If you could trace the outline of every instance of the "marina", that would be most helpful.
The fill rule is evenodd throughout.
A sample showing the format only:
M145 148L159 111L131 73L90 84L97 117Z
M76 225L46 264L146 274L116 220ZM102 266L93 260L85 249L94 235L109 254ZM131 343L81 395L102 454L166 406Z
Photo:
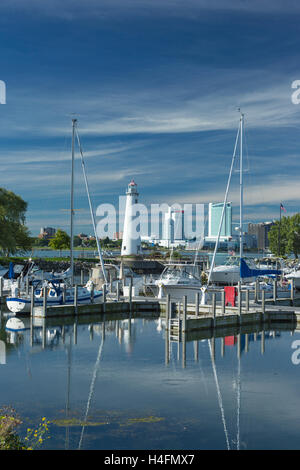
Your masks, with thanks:
M0 450L97 451L99 464L116 464L134 468L143 465L203 465L204 451L231 450L300 450L300 260L299 125L300 81L297 76L300 8L295 0L209 1L127 0L5 1L0 4L1 71L0 84L0 152L2 181L0 191Z

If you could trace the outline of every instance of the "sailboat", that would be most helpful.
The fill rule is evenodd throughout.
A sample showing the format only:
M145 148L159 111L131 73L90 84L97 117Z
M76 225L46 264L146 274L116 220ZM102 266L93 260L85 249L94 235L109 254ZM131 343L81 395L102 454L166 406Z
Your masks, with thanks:
M83 172L94 230L96 239L99 256L103 272L105 283L107 283L107 279L102 256L101 250L96 232L95 220L91 202L88 183L85 169L82 149L77 129L77 119L72 119L72 157L71 180L71 222L70 267L68 271L68 277L58 277L52 276L35 285L34 296L35 305L42 305L43 301L43 288L47 288L47 305L59 305L63 303L74 304L75 299L74 284L74 264L73 241L74 198L74 168L75 146L75 135L77 139L81 156L81 160ZM9 310L14 314L21 313L30 313L31 299L29 292L20 294L18 286L14 284L11 290L11 296L6 298L6 303ZM91 303L91 293L93 289L93 302L97 303L103 301L103 294L102 290L94 290L92 281L88 281L86 285L82 287L78 287L77 296L77 300L78 304L87 303Z
M243 180L243 143L244 121L244 115L239 108L240 118L238 130L235 142L232 160L227 184L221 216L219 224L218 232L212 260L208 275L207 285L202 287L202 291L203 295L202 299L202 303L207 302L205 297L208 292L210 287L210 283L231 284L236 284L240 281L246 285L253 281L260 276L276 276L281 274L281 270L273 269L259 269L250 262L245 260L243 252ZM238 143L240 144L239 159L239 176L240 198L240 215L238 231L239 229L239 262L234 264L227 264L215 266L215 260L219 242L224 216L233 169L236 158ZM284 287L282 291L286 292L288 288Z

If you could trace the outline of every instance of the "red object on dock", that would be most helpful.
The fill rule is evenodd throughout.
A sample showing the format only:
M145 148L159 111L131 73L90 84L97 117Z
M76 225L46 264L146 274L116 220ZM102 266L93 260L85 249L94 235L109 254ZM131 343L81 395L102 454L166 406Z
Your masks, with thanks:
M236 306L237 288L232 286L226 286L224 287L225 295L225 306L230 305L234 307Z

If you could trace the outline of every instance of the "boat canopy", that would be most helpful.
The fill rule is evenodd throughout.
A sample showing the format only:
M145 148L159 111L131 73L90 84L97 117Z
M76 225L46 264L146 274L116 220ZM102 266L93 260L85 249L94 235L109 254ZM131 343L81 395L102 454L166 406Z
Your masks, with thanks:
M262 275L279 275L283 272L281 270L269 269L255 269L249 268L249 267L243 258L241 258L240 263L240 278L244 278L255 277Z

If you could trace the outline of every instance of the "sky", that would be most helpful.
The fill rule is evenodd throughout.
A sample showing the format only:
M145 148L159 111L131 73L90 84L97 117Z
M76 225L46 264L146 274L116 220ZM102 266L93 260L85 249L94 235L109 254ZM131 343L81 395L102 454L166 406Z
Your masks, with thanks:
M292 83L300 78L300 3L292 0L85 0L2 0L0 4L0 78L6 85L6 104L0 104L0 140L1 186L18 194L29 203L25 221L33 236L37 236L42 226L50 226L69 231L70 219L71 150L72 118L77 117L94 211L100 204L111 203L118 209L119 196L124 194L132 177L138 185L140 202L148 206L153 203L196 203L223 202L241 110L245 116L244 163L244 222L268 221L279 217L279 206L282 201L287 212L283 215L291 215L299 211L300 193L300 105L292 102ZM75 170L75 233L93 233L78 149L76 149ZM233 175L228 200L232 201L234 218L239 218L239 175L237 166Z

